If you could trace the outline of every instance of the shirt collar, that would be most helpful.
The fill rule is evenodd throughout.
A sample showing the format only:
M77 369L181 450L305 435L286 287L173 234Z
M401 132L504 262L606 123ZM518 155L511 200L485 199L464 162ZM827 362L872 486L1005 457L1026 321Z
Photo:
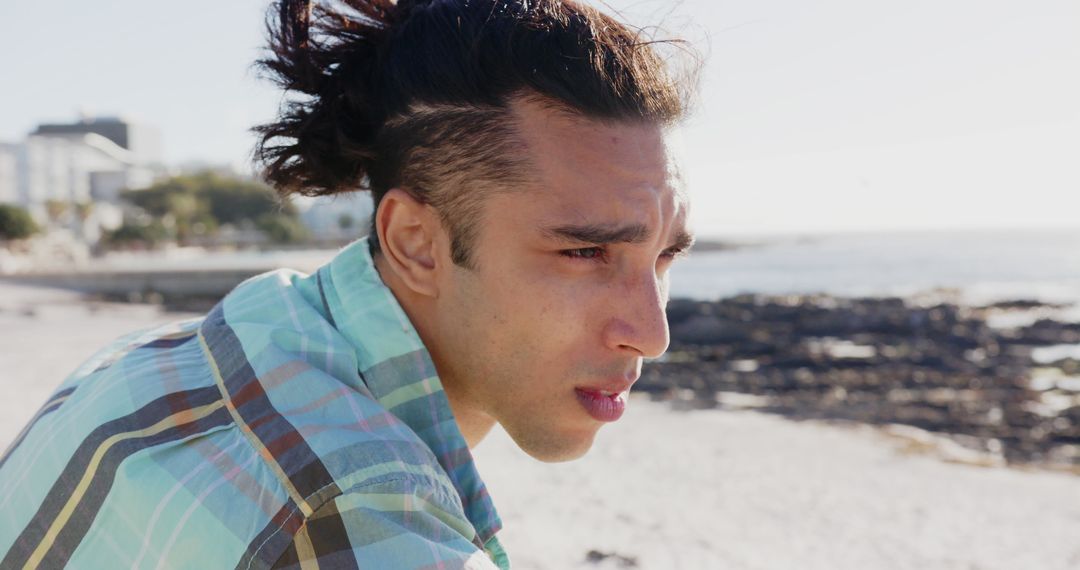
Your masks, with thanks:
M431 358L410 321L391 291L383 282L374 265L367 238L348 245L326 266L319 270L318 278L333 324L349 341L355 350L360 374L375 399L414 431L432 451L458 491L467 517L477 531L479 544L484 545L501 527L501 522L476 468L466 442L457 425Z

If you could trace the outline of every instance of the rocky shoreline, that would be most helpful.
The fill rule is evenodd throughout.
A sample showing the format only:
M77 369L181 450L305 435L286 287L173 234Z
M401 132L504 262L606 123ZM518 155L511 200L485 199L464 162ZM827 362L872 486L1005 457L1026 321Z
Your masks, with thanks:
M980 306L969 306L945 294L910 298L847 298L824 295L782 296L744 295L712 302L674 298L667 307L672 339L668 353L658 361L647 362L635 390L674 402L679 408L745 407L798 419L836 420L881 426L906 426L945 436L996 464L1057 466L1080 474L1080 321L1080 309L1066 316L1068 306L1021 299ZM193 292L148 286L125 294L98 292L92 299L162 305L167 311L206 312L219 300L221 291ZM1051 359L1036 359L1041 348L1076 346Z
M889 298L839 298L828 296L773 297L745 295L712 302L673 299L668 309L672 338L670 350L660 361L647 363L636 389L664 398L674 398L697 408L718 406L717 394L738 393L756 409L799 419L847 420L874 425L904 425L947 436L961 444L1013 465L1033 464L1062 467L1080 474L1080 352L1041 363L1034 357L1038 348L1080 344L1080 323L1045 316L1067 308L1024 299L979 307L964 306L955 302Z
M719 395L723 411L675 412L670 405L635 396L625 417L602 430L588 455L574 462L542 463L523 453L505 431L497 427L472 454L505 526L499 537L519 570L632 567L649 568L797 568L801 570L871 568L1075 570L1080 559L1080 504L1080 477L1042 469L975 469L947 462L921 451L907 453L907 441L882 436L883 430L852 423L839 427L818 421L798 423L753 411L733 410L729 392ZM0 403L0 440L11 441L53 391L57 383L112 337L196 315L164 312L146 301L173 302L179 300L145 294L139 304L100 303L73 292L12 285L0 279L0 361L6 392ZM746 400L768 398L739 393Z

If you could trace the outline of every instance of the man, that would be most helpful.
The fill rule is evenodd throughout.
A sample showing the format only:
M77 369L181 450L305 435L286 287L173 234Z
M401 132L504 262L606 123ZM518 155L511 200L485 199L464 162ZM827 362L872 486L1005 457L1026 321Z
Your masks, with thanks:
M93 358L63 384L6 452L0 467L1 567L310 568L508 568L509 562L495 535L501 525L469 453L498 421L526 453L548 462L584 455L601 425L619 419L644 358L660 356L669 342L665 314L668 266L691 244L686 225L687 204L667 140L667 130L683 113L684 95L648 45L619 23L589 8L563 0L352 1L327 7L286 0L274 6L270 57L261 63L292 94L277 122L259 127L267 178L283 192L321 195L367 188L376 201L372 237L349 246L312 276L279 270L239 285L204 318L130 337Z

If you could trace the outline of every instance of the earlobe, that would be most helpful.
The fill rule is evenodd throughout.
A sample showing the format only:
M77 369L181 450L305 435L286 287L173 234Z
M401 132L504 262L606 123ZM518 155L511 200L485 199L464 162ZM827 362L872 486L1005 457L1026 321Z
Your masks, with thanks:
M440 239L441 225L431 208L401 188L394 188L387 192L380 202L376 215L376 228L382 253L388 266L399 280L416 294L434 297L438 295L436 272L438 268L437 257L437 246Z

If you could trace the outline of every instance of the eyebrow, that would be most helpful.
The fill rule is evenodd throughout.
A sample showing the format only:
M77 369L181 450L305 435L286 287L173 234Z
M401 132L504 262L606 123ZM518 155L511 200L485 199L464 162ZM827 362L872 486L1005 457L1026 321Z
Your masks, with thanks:
M549 237L566 242L606 245L619 243L636 244L642 243L648 239L651 233L645 225L639 224L616 225L600 224L585 224L581 225L562 225L542 229L543 233ZM687 250L695 241L693 235L685 230L681 230L676 235L671 249Z
M582 225L563 225L546 228L542 231L549 237L563 241L601 245L617 243L627 243L634 244L643 242L648 238L650 233L648 228L641 224L614 225L604 224L584 224Z
M674 249L680 251L687 251L692 247L696 240L695 236L687 230L681 230L676 234L673 246L668 249Z

